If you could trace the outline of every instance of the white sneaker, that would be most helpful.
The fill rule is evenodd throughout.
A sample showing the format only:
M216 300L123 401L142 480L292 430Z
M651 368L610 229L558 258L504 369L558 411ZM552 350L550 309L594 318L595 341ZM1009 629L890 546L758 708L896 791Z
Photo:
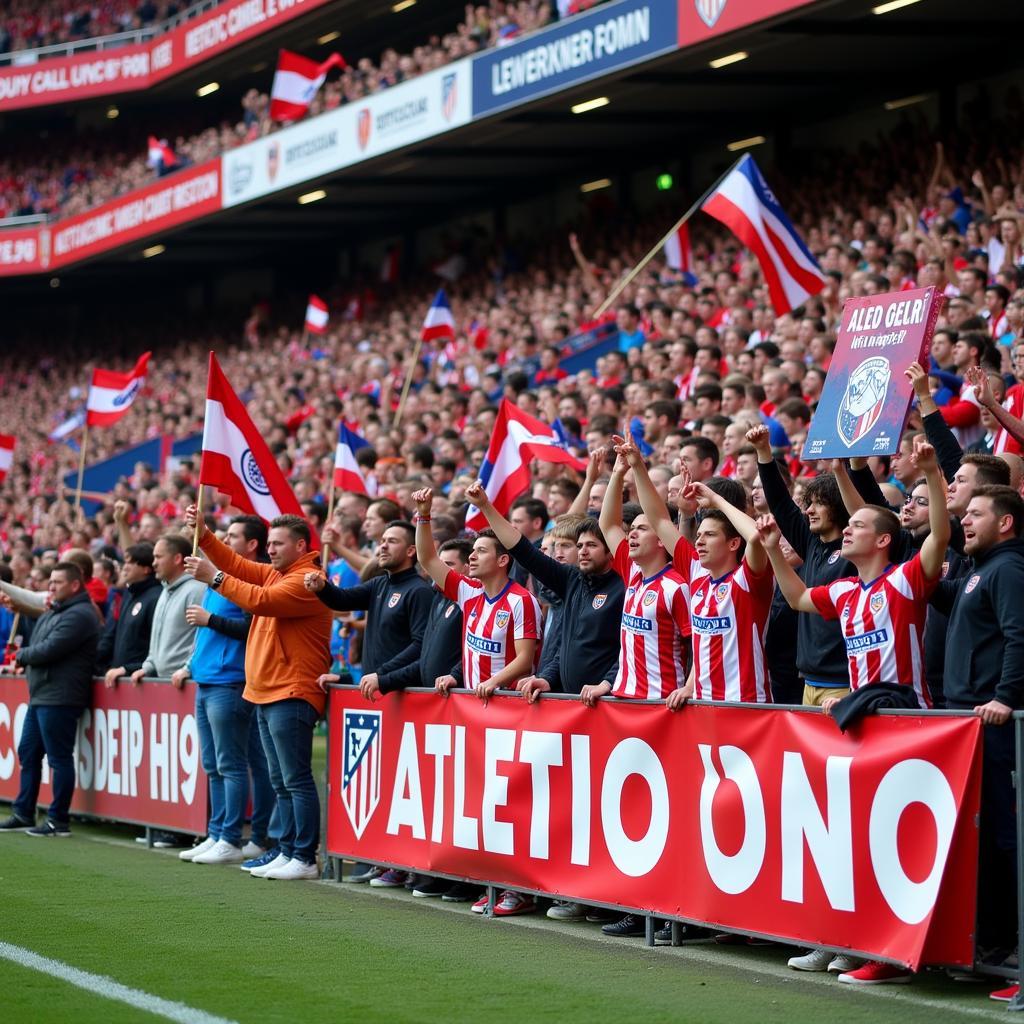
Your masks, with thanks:
M265 877L270 870L280 868L288 864L292 859L288 856L280 853L277 858L264 866L252 868L249 873L250 877L257 877L261 878Z
M197 856L205 853L209 851L216 845L217 841L211 837L207 837L197 845L189 849L183 850L178 854L181 861L191 861Z
M812 949L803 955L792 957L787 962L789 967L796 970L808 972L823 972L830 969L830 964L836 959L831 951L824 949Z
M254 859L260 857L267 850L250 840L244 846L241 851L246 859Z
M193 864L236 864L245 859L242 849L224 840L218 840L212 848L205 852L192 858Z
M308 864L298 859L293 858L286 864L278 868L268 871L263 877L268 879L287 880L318 880L320 876L320 871L316 863Z
M564 901L557 901L546 911L546 916L550 919L570 922L585 921L587 909L584 905L574 902Z
M853 971L864 965L866 961L861 958L843 954L837 954L829 963L827 969L831 973L842 974Z

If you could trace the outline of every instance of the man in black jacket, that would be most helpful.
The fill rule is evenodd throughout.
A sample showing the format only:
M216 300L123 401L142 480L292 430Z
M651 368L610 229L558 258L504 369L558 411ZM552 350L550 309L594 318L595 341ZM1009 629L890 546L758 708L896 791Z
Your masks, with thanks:
M1020 601L1024 577L1024 500L1010 487L986 486L975 489L963 519L966 554L974 559L973 569L959 579L940 582L931 602L950 616L944 678L947 706L951 709L973 710L984 722L982 789L981 802L977 947L985 952L1002 951L995 959L1001 959L1017 945L1016 828L1012 775L1014 770L1014 732L1010 722L1013 710L1024 710L1024 602Z
M84 707L90 703L94 662L100 629L100 618L86 590L81 569L73 563L58 562L49 579L50 609L36 622L31 645L18 652L16 664L26 670L30 698L19 744L20 784L12 815L0 824L0 830L26 830L30 836L70 836L69 811L75 784L74 749L78 720ZM53 798L44 824L34 827L44 753L53 774Z
M121 579L126 589L119 616L106 624L98 645L96 661L96 672L105 674L105 683L108 688L113 687L118 679L129 675L141 667L148 654L154 611L161 592L161 586L154 574L152 544L140 543L126 549Z

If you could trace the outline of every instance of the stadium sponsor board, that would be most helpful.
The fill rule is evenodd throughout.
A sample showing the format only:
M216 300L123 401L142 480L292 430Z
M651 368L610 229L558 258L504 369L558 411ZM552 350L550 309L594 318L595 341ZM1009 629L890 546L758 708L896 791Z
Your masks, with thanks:
M168 684L146 683L138 688L125 683L108 690L100 679L93 684L93 702L80 718L75 752L76 786L72 803L72 813L205 835L208 813L207 778L201 766L200 747L194 710L195 691L193 682L180 691ZM5 676L0 677L0 799L12 801L18 793L20 774L17 752L29 699L26 678ZM49 766L44 762L39 804L47 804L52 796Z
M803 458L820 459L892 454L897 452L914 392L904 370L913 360L927 365L926 359L944 296L932 287L851 299L845 302L835 350L823 390L803 447Z
M829 948L846 949L916 967L923 963L969 964L973 957L981 732L978 718L868 717L846 735L826 716L753 706L745 708L690 705L681 712L630 701L604 701L593 711L575 700L544 699L532 706L517 697L496 697L485 707L475 696L458 694L445 701L424 691L391 694L370 706L353 688L332 688L329 705L328 852L342 855L673 917Z
M62 221L40 231L40 269L53 269L117 247L221 209L220 159L216 159L160 179L152 184L114 200L86 213Z
M305 182L468 123L471 117L471 79L469 61L462 61L437 70L355 103L340 107L233 150L223 156L223 205L229 207Z
M482 116L565 88L677 48L677 0L620 0L551 26L520 41L489 50L473 58L473 116Z
M43 269L40 244L40 229L36 227L22 229L14 229L0 232L0 276L31 273Z
M821 0L679 0L678 41L680 47L686 47L810 5Z
M15 109L141 90L192 67L232 47L326 4L330 0L228 0L215 9L190 20L146 43L131 45L108 51L96 51L63 58L45 58L37 63L0 68L0 112Z

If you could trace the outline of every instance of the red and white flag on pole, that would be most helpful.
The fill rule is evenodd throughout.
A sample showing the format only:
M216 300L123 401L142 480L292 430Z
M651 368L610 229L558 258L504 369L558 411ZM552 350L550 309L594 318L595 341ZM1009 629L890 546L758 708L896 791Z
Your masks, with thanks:
M339 427L339 433L336 449L333 481L336 488L348 492L370 494L371 490L361 472L354 453L360 449L370 447L369 442L342 422Z
M273 81L271 93L270 116L273 121L296 121L307 113L309 106L324 81L329 70L334 66L348 67L340 54L334 53L322 63L282 49Z
M322 334L326 332L329 319L329 311L325 302L316 295L310 295L305 316L305 328L309 333Z
M127 413L144 386L151 353L147 352L141 356L133 369L127 374L97 368L93 373L87 401L86 426L110 426Z
M442 288L437 293L426 315L421 332L421 339L425 342L441 339L454 340L455 336L455 326L453 316L445 293Z
M151 135L148 138L148 147L147 166L151 168L161 167L166 168L177 166L178 161L173 149L165 141Z
M211 352L199 484L212 486L222 493L229 495L234 506L246 513L258 515L268 522L281 514L293 514L304 517L300 504L262 436L223 373L213 352Z
M13 454L16 442L16 438L11 435L0 434L0 483L5 479L13 464Z
M693 274L692 259L692 253L688 225L683 222L668 238L664 246L664 254L667 266L671 269L681 273L689 284L695 284L698 278Z

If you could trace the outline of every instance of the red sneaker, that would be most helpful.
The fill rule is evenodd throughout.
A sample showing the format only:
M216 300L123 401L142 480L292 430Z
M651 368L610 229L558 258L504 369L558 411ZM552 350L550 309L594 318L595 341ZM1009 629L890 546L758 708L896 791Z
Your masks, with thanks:
M1012 986L990 993L990 999L998 1001L1009 1002L1013 1000L1018 995L1019 989L1019 984L1014 984Z
M838 980L842 983L857 985L867 985L893 983L898 984L909 983L914 975L911 971L888 964L875 961L869 961L858 969L838 975Z
M488 903L488 896L486 892L472 904L471 911L474 913L482 914L486 911Z
M511 891L503 891L496 903L493 911L495 916L510 916L534 912L536 908L535 902L532 896L525 895Z

